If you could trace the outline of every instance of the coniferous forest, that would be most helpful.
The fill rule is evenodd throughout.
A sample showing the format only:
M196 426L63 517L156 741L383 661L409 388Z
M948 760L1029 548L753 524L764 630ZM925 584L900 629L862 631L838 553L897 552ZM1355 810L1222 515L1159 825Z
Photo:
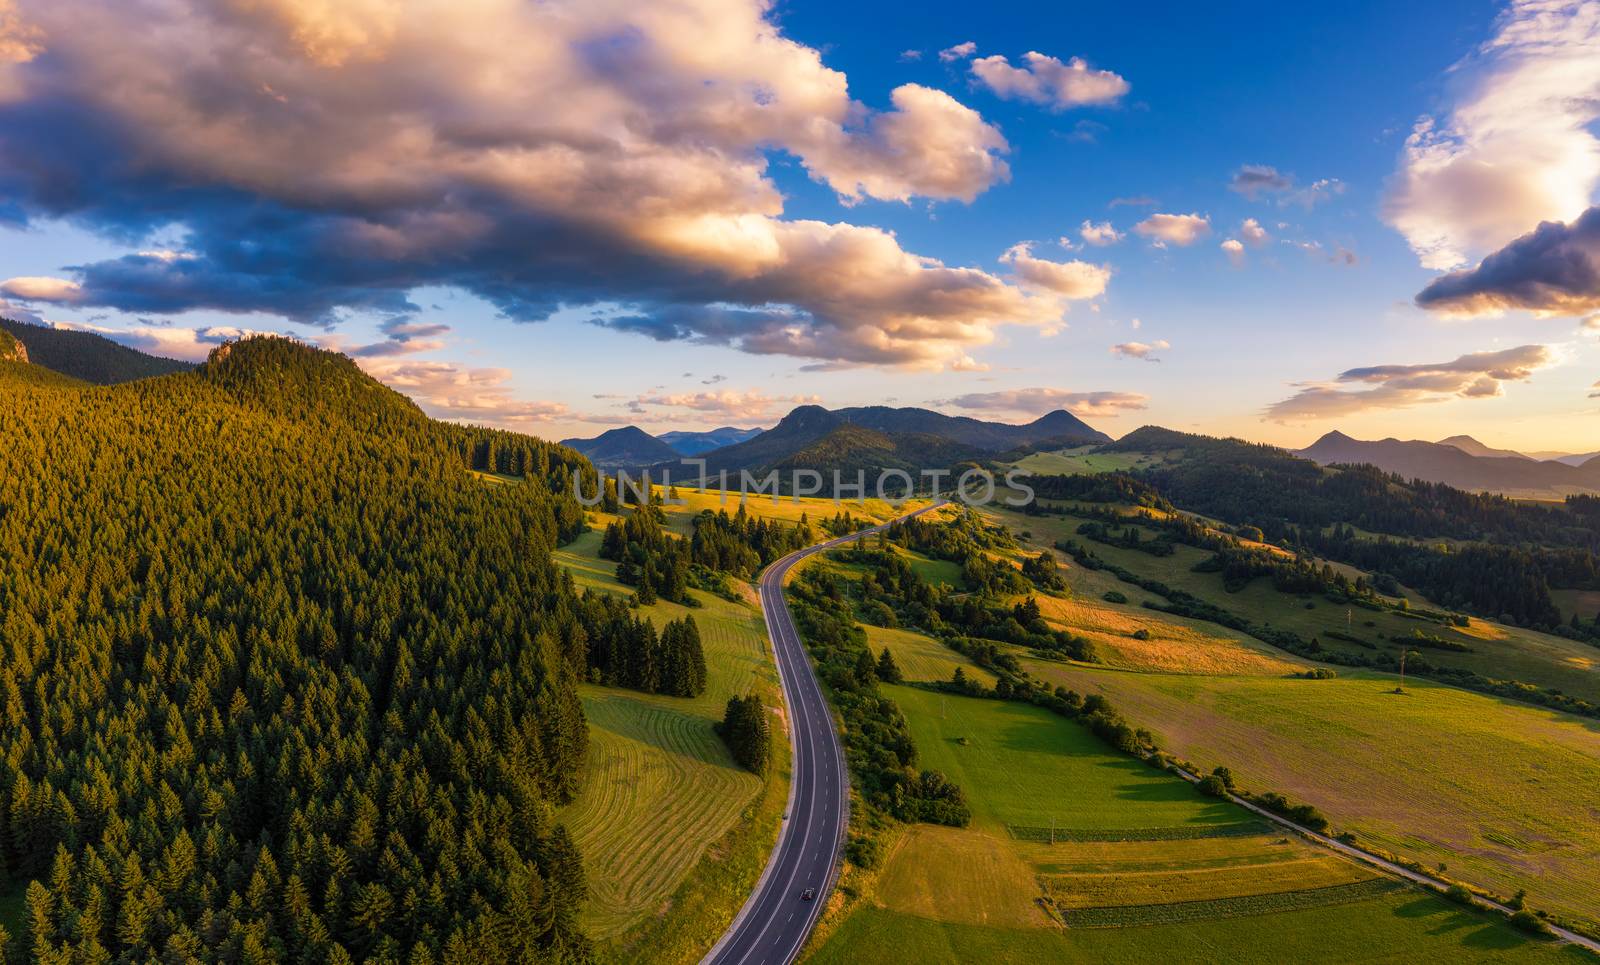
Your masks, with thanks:
M4 937L6 961L581 961L590 947L574 921L585 890L579 855L552 814L575 790L587 734L575 686L588 669L584 605L549 553L584 526L569 479L593 472L577 453L527 437L437 424L343 358L280 339L252 339L229 347L197 370L103 389L36 377L24 363L0 362L0 889L25 892L25 927ZM528 485L499 485L473 479L469 468L528 474Z

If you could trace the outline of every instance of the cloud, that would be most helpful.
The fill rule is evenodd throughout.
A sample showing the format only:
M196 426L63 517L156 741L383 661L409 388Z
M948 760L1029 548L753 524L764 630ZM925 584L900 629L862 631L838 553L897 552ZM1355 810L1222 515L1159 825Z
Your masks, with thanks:
M38 301L61 305L80 304L84 295L81 285L73 281L52 277L30 276L19 276L0 282L0 294L27 301Z
M366 344L349 344L339 335L327 335L314 340L322 347L341 352L357 359L412 355L443 349L447 344L441 337L451 330L450 326L440 323L417 323L408 316L394 316L382 322L379 327L386 337L378 342Z
M892 234L872 227L788 218L768 164L784 154L846 201L969 200L1010 175L1000 131L946 93L910 83L890 91L886 108L855 100L843 74L824 65L820 52L783 36L763 0L688 0L673 4L532 4L517 0L309 3L298 0L184 0L167 4L23 0L20 17L47 48L27 62L0 64L0 194L26 220L67 220L115 239L181 238L172 251L138 251L62 270L57 288L25 290L32 300L161 315L196 310L270 314L328 327L352 312L416 313L408 293L430 284L478 294L513 321L540 322L561 309L623 305L622 316L676 318L679 336L832 363L945 366L966 360L1004 324L1052 324L1059 308L981 270L947 266L902 249ZM714 307L740 308L752 329L695 328L695 320L728 321Z
M1076 260L1065 262L1058 262L1032 257L1030 244L1024 242L1013 246L1001 256L1000 261L1010 265L1018 281L1025 287L1052 293L1068 300L1083 300L1097 297L1106 291L1112 272L1109 267Z
M1276 194L1286 192L1292 188L1294 180L1291 176L1280 174L1275 167L1264 165L1243 165L1232 177L1229 184L1229 189L1253 200L1264 194Z
M968 410L1014 414L1035 417L1057 409L1065 409L1078 417L1113 418L1125 412L1141 410L1147 407L1149 397L1136 393L1111 391L1071 392L1053 388L1038 387L967 394L941 401L941 404Z
M1589 395L1590 399L1600 398L1600 381L1596 381L1591 387L1591 391Z
M1226 253L1232 263L1237 267L1245 263L1245 247L1238 239L1229 238L1220 243L1219 247Z
M1183 214L1157 213L1136 224L1132 230L1137 234L1159 244L1171 243L1180 246L1190 245L1200 238L1210 234L1211 229L1208 217L1197 213Z
M1495 315L1507 310L1527 310L1541 316L1585 316L1600 310L1600 206L1592 207L1570 224L1549 221L1485 258L1477 267L1448 274L1433 281L1416 296L1418 306L1450 316Z
M1140 195L1141 196L1123 197L1118 197L1114 198L1108 203L1107 207L1112 209L1123 206L1132 206L1136 207L1156 205L1157 201L1152 197Z
M1276 197L1279 205L1298 204L1309 210L1318 204L1344 192L1345 184L1337 178L1322 178L1299 190L1295 190L1296 180L1292 174L1281 172L1271 165L1242 165L1230 179L1229 189L1251 200L1257 200L1267 196Z
M59 321L45 322L35 316L35 320L63 330L89 332L152 355L192 362L203 362L214 348L225 342L260 333L251 329L228 326L189 327L155 323L145 320L131 326L113 327L91 322Z
M1294 192L1283 200L1287 203L1297 203L1309 210L1322 202L1344 193L1346 186L1341 180L1334 178L1323 178L1298 191Z
M1164 339L1148 343L1133 341L1113 345L1110 350L1111 354L1120 356L1124 358L1137 359L1154 362L1161 361L1152 354L1158 351L1164 351L1171 348L1170 343Z
M1086 105L1106 105L1115 103L1130 90L1129 82L1114 72L1092 68L1083 59L1075 57L1065 63L1053 57L1031 51L1023 55L1026 66L1013 68L1005 56L993 55L972 61L971 70L976 81L1000 97L1045 105L1057 110Z
M938 56L941 61L946 63L967 58L974 54L977 48L976 42L966 41L938 51Z
M912 62L919 61L923 55L923 51L916 49L908 49L901 52L898 59L902 62Z
M1270 240L1269 234L1255 218L1245 218L1241 224L1239 230L1239 236L1247 243L1254 246L1259 246Z
M1345 416L1372 410L1399 408L1460 398L1485 398L1501 396L1505 381L1525 381L1537 371L1556 363L1556 354L1546 345L1526 345L1505 350L1467 354L1447 363L1372 366L1347 370L1330 382L1300 383L1296 395L1267 407L1266 418L1279 422L1312 420Z
M368 374L410 397L430 415L442 419L514 427L574 419L566 403L519 400L508 385L513 373L506 369L490 367L471 368L452 362L363 358L356 360Z
M1600 180L1600 141L1590 129L1600 115L1600 6L1592 1L1514 0L1500 19L1494 36L1452 72L1457 92L1454 106L1443 122L1427 115L1416 121L1384 200L1383 213L1388 223L1404 235L1424 266L1447 271L1508 243L1541 222L1574 220L1590 205Z
M1080 236L1086 244L1094 246L1106 246L1117 243L1124 239L1124 235L1116 230L1109 221L1094 223L1085 219L1079 230Z
M715 392L640 395L629 404L635 412L646 412L645 407L665 407L685 409L718 419L737 421L761 420L771 414L776 406L820 404L823 398L816 395L789 395L771 396L759 390L736 391L726 390Z

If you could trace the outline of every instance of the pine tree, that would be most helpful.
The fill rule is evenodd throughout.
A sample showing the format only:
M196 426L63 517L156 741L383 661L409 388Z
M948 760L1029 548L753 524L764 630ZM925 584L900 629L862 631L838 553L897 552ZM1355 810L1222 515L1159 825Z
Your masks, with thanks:
M903 675L893 658L892 654L888 648L884 646L876 665L875 672L878 679L882 682L890 684L898 684L903 683Z

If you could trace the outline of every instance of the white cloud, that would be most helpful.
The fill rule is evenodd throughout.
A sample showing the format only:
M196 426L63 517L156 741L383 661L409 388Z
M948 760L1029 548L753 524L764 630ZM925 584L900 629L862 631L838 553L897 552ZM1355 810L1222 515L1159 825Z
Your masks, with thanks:
M1247 243L1253 246L1259 246L1270 240L1269 234L1255 218L1246 218L1241 224L1239 230L1239 236Z
M1219 247L1226 253L1232 263L1236 266L1242 265L1245 260L1245 247L1238 239L1230 238L1220 243Z
M1210 234L1211 228L1209 218L1196 213L1184 214L1157 213L1136 224L1133 229L1134 233L1162 244L1170 243L1180 246L1190 245L1200 238Z
M1105 105L1115 103L1129 91L1130 85L1125 79L1111 71L1091 68L1083 59L1075 57L1064 63L1053 57L1031 51L1023 55L1026 66L1013 68L1005 56L994 55L974 60L970 68L977 81L1002 98L1022 100L1059 109L1085 105Z
M1557 353L1542 345L1526 345L1510 349L1469 354L1441 364L1383 365L1346 370L1330 382L1299 383L1296 395L1267 407L1266 416L1276 422L1291 422L1339 417L1372 410L1400 408L1461 398L1486 398L1502 396L1504 381L1526 381L1537 371L1557 363Z
M972 41L966 41L941 50L937 55L942 62L951 62L969 57L976 51L977 47L976 43Z
M1009 265L1017 278L1025 287L1052 293L1068 300L1083 300L1097 297L1105 292L1112 274L1110 267L1077 260L1058 262L1032 257L1030 244L1024 242L1013 246L1001 256L1000 261Z
M1011 414L1029 418L1037 417L1055 409L1064 409L1081 418L1112 418L1125 412L1142 410L1147 407L1149 397L1138 393L1111 391L1074 392L1054 388L1037 387L965 394L941 403L967 410Z
M1167 340L1162 339L1148 343L1133 341L1113 345L1110 350L1111 354L1126 358L1150 361L1160 361L1154 356L1155 352L1168 350L1172 347Z
M1079 233L1084 242L1093 246L1105 246L1117 243L1123 239L1124 235L1116 230L1109 221L1094 223L1086 219L1079 228Z
M1384 201L1385 220L1404 235L1426 268L1453 269L1526 233L1543 221L1572 221L1590 205L1600 180L1600 141L1590 129L1600 115L1600 4L1592 0L1514 0L1500 19L1496 35L1454 71L1459 95L1444 122L1427 115L1417 121Z

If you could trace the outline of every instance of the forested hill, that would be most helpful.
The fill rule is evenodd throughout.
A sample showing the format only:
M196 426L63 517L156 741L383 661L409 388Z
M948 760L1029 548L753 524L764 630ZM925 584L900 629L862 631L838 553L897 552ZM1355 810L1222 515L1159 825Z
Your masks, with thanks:
M0 318L0 329L24 344L32 363L73 378L97 384L113 384L184 371L193 367L188 363L146 354L119 344L98 334L59 329Z
M6 959L109 961L559 961L584 959L588 945L574 921L583 892L580 858L552 813L575 792L587 735L575 684L586 663L580 603L549 551L583 527L580 506L555 490L592 469L574 452L521 435L437 424L363 375L346 359L283 340L248 340L195 371L100 389L30 378L23 363L0 363L0 756L0 897L25 893L24 925L8 937ZM468 468L530 474L530 483L505 485L473 478Z

